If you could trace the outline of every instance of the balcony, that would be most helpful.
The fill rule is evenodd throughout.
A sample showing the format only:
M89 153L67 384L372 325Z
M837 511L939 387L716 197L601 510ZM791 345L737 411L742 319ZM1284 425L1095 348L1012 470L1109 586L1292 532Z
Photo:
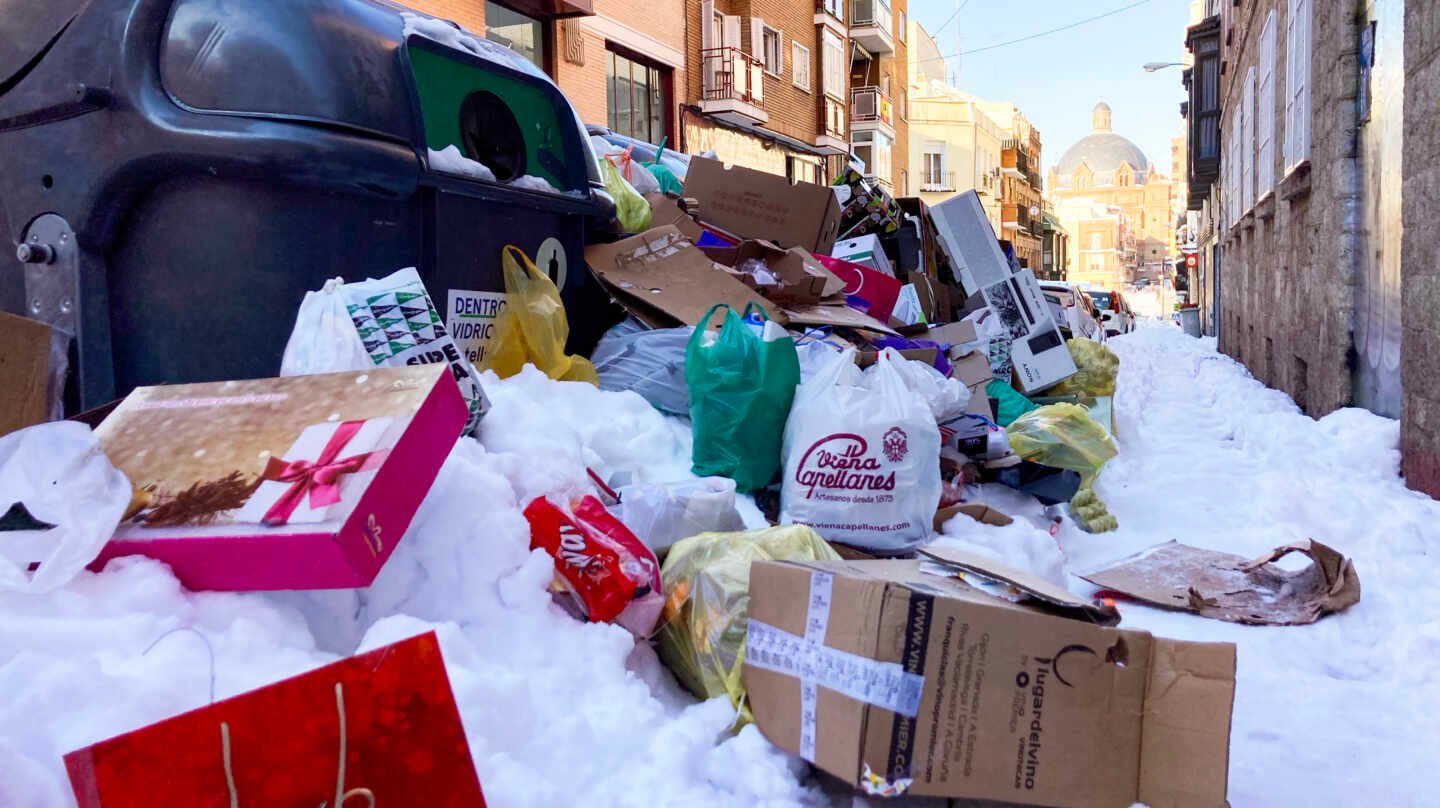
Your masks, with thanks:
M893 16L890 6L883 0L851 0L850 38L876 56L894 53Z
M702 49L702 94L700 105L702 112L733 123L744 124L765 123L768 119L764 102L764 70L761 61L733 47Z
M867 131L879 131L892 141L895 136L893 125L893 104L889 96L875 86L853 88L851 92L850 121L852 132Z
M1007 203L1002 205L1001 217L1002 221L1002 227L1007 230L1034 235L1039 235L1039 231L1035 226L1036 222L1030 215L1028 208L1017 204Z
M847 34L844 26L846 0L816 0L813 24L828 26L842 37Z
M1032 186L1039 187L1032 177L1038 178L1033 169L1031 157L1025 149L1018 145L1017 141L1011 139L1003 142L1002 146L1001 163L1002 171L1011 178L1027 180Z
M818 100L820 126L822 130L814 142L817 147L829 149L836 155L848 155L849 147L847 139L845 103L822 94Z
M951 192L956 191L955 178L955 172L928 172L923 175L920 187L920 192Z

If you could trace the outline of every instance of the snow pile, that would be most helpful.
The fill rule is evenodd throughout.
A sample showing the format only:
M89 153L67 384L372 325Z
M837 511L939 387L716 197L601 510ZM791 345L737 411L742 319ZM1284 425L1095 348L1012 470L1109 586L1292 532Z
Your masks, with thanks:
M680 805L818 804L824 796L800 785L801 765L765 741L752 726L730 738L734 712L724 699L697 704L681 692L650 651L617 626L579 623L553 604L547 589L553 567L547 554L528 551L529 531L519 509L536 495L587 491L585 466L641 482L688 478L689 431L682 423L663 417L634 393L605 393L585 384L553 382L531 368L510 380L483 379L493 404L478 441L460 441L404 539L370 590L271 594L184 593L162 564L125 558L46 597L0 596L0 807L71 805L60 757L64 752L208 703L210 655L202 638L185 631L163 638L147 656L144 649L171 629L189 625L202 633L215 653L215 696L222 699L349 654L436 628L488 803L495 806Z
M1097 492L1120 522L1118 531L1090 536L1066 522L1057 537L1066 573L1087 572L1169 539L1252 558L1282 544L1312 536L1352 558L1363 588L1361 603L1307 627L1245 627L1132 604L1121 604L1123 626L1179 639L1234 642L1238 647L1238 677L1230 761L1230 801L1236 805L1434 805L1435 778L1430 772L1440 760L1440 731L1432 717L1440 712L1440 675L1432 664L1440 650L1440 503L1405 489L1398 475L1398 423L1359 409L1344 409L1317 420L1305 416L1285 394L1264 387L1236 362L1216 352L1214 340L1193 340L1165 323L1108 342L1122 360L1116 402L1116 436L1120 451L1098 478ZM1044 573L1056 559L1039 548L1046 524L1037 504L1009 512L1022 517L1008 529L967 525L954 519L945 530L990 549L991 556ZM1064 580L1076 593L1091 594L1095 587L1068 574Z
M541 177L533 175L523 175L512 180L509 184L509 186L525 190L536 191L547 193L558 193L559 189L555 188L549 181Z
M427 149L429 166L434 171L468 177L487 182L495 182L496 178L491 169L479 162L464 156L453 143L442 150Z

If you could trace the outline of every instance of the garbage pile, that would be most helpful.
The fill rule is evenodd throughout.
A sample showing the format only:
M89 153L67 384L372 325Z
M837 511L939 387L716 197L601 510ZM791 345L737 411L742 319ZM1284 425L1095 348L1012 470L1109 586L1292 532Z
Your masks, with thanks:
M414 268L378 279L333 279L303 299L276 378L137 387L91 430L72 422L41 424L0 439L0 481L44 460L56 479L16 486L0 587L43 594L115 558L137 554L164 561L191 590L298 590L369 587L402 538L456 441L475 435L488 409L483 373L507 379L531 365L552 379L638 394L660 412L689 422L692 477L657 483L590 471L588 490L556 490L522 504L533 548L554 559L554 601L580 621L614 623L656 649L677 680L699 698L723 697L772 742L869 795L931 795L1050 805L1223 804L1234 669L1233 646L1177 643L1114 627L1119 614L1017 569L928 547L948 520L1002 527L1012 519L986 503L986 485L1014 488L1091 532L1116 528L1094 485L1116 450L1110 413L1119 361L1104 347L1057 325L1033 275L994 234L973 192L931 207L916 199L896 200L852 170L824 188L692 156L682 173L601 142L591 144L616 208L616 232L586 247L588 270L624 313L587 357L574 351L569 311L554 280L513 244L500 251L504 301L483 354L460 349ZM254 726L303 702L308 728L334 719L353 752L389 748L439 761L469 757L433 637L368 654L69 753L65 761L80 805L122 805L136 791L119 778L119 761L143 760L203 725L252 754ZM343 750L334 805L362 792L372 804L417 793L419 773L354 766L348 791ZM155 764L131 779L162 802L198 786L167 784ZM318 729L294 740L306 761L334 737ZM391 720L437 731L378 741ZM469 770L454 772L453 794L479 795ZM767 525L741 515L741 498L753 498ZM230 799L254 785L228 781Z

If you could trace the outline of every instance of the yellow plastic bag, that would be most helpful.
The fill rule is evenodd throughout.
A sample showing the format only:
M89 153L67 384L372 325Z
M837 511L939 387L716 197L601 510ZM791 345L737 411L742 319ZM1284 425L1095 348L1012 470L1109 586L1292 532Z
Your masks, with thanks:
M1021 415L1005 429L1012 452L1023 459L1047 466L1077 471L1082 475L1082 487L1090 487L1104 463L1116 455L1117 450L1109 433L1091 418L1084 407L1069 402L1045 405Z
M522 250L509 244L501 251L507 304L496 318L495 333L482 366L503 378L515 375L529 362L553 379L564 381L582 381L597 384L594 366L585 358L566 355L564 351L568 335L568 319L557 288L548 276L538 270Z
M1089 339L1073 338L1067 341L1067 346L1078 369L1077 373L1043 392L1043 396L1077 395L1087 397L1114 396L1119 365L1119 359L1111 350L1102 344Z
M701 699L727 695L740 712L737 728L753 719L744 703L744 691L741 679L749 595L749 572L752 561L775 560L839 560L838 554L811 527L788 525L753 531L700 534L673 544L661 569L667 599L658 636L659 655L680 683Z
M648 202L624 179L619 170L607 159L601 159L604 187L614 200L617 207L617 217L622 230L627 233L636 234L649 229L652 221L652 210Z

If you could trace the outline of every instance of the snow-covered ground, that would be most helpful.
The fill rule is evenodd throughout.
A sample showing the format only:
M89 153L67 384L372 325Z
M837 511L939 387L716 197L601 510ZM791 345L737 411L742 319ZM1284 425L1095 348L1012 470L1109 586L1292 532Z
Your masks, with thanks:
M752 726L731 738L729 706L721 701L698 704L676 689L648 649L617 627L579 624L549 602L549 557L530 551L521 507L537 494L585 488L585 466L656 482L688 476L689 428L654 411L637 396L551 381L530 370L511 380L485 382L494 405L478 443L466 440L455 450L407 536L372 588L363 592L236 594L184 592L162 564L125 558L46 597L0 594L0 807L37 808L72 805L61 761L63 752L207 703L211 686L220 699L372 646L437 628L487 800L493 806L818 805L829 801L795 760L771 747ZM1396 423L1351 409L1314 422L1204 342L1163 325L1110 342L1122 360L1116 419L1121 453L1105 470L1097 489L1121 523L1119 531L1094 537L1064 525L1054 540L1038 526L1039 509L1006 492L986 489L994 505L1023 517L1005 529L952 519L946 541L962 541L1091 591L1069 571L1086 570L1168 538L1248 555L1310 535L1353 557L1364 589L1360 604L1309 627L1243 627L1135 606L1122 606L1124 625L1182 638L1234 641L1239 647L1239 682L1232 739L1230 798L1234 805L1434 805L1440 780L1440 682L1432 664L1440 652L1440 504L1405 490L1397 478Z

